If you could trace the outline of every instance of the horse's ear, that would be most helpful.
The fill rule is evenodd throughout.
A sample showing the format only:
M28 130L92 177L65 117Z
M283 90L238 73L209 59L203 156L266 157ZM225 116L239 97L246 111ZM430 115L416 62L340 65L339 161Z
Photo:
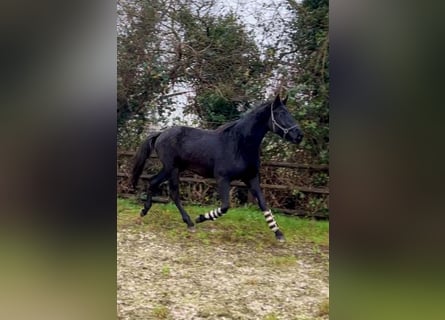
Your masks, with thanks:
M281 101L279 93L278 93L275 98L274 102L273 103L274 106L279 106L281 103Z

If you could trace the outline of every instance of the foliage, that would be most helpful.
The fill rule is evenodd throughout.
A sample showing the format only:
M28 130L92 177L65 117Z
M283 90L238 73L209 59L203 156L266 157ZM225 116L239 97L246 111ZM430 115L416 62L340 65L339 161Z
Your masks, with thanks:
M195 100L188 105L187 111L200 116L202 126L211 128L231 120L239 116L239 108L248 105L250 101L257 100L261 95L264 83L261 79L264 68L256 45L234 13L220 16L206 15L202 17L184 9L181 13L179 21L184 31L184 37L182 45L183 55L188 62L187 71L182 79L193 87L195 94Z
M197 98L196 101L199 108L202 119L205 119L205 126L209 128L216 128L221 124L235 119L239 117L240 113L237 108L236 104L225 97L217 94L210 90L202 92Z
M329 48L328 27L328 0L303 0L300 4L293 0L288 0L290 8L294 14L294 18L289 22L290 36L290 47L295 68L291 75L292 81L288 92L297 106L296 111L297 118L301 119L300 123L305 134L305 138L301 147L307 150L315 161L321 163L328 163L329 131L329 65L328 52Z
M161 39L158 34L157 29L162 18L160 11L161 5L160 1L136 1L131 3L126 1L118 1L118 11L120 18L117 43L118 47L117 84L117 109L118 145L127 147L137 144L148 120L154 120L153 115L158 102L159 95L166 92L168 88L168 80L167 71L163 64L158 48L161 44Z

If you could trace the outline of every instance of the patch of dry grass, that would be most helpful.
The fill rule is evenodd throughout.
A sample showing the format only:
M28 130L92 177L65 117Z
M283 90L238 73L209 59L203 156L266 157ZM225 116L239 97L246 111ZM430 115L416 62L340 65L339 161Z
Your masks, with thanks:
M170 313L168 307L163 305L157 305L159 306L155 306L152 311L152 319L172 319L170 315Z
M320 316L320 317L329 315L329 299L326 299L321 302L319 306L318 316Z

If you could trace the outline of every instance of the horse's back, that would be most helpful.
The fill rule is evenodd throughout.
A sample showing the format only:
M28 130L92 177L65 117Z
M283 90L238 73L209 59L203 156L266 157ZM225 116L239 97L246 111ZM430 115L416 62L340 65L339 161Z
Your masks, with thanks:
M208 176L213 174L214 159L217 155L219 148L220 140L217 132L203 129L180 126L175 126L163 132L156 141L155 148L160 160L166 165L170 165L178 167L182 170L189 169L198 173L204 176Z
M166 130L161 134L157 140L156 144L160 147L172 147L176 150L186 151L180 149L190 148L194 145L200 146L202 145L207 146L211 143L216 143L218 135L215 131L201 129L183 126L176 126Z

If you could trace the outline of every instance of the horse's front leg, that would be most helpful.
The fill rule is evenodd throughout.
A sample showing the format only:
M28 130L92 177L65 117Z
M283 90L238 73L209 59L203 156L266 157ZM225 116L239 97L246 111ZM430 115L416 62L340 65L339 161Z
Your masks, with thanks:
M263 212L264 216L269 227L275 234L276 239L281 242L285 241L284 235L279 228L277 223L271 211L267 206L264 196L260 187L260 181L258 175L252 179L244 181L248 187L253 196L257 199L259 207Z
M194 222L199 223L203 222L207 220L215 220L225 214L228 210L230 206L230 180L223 178L217 178L217 187L221 202L221 207L218 208L204 214L199 215Z

